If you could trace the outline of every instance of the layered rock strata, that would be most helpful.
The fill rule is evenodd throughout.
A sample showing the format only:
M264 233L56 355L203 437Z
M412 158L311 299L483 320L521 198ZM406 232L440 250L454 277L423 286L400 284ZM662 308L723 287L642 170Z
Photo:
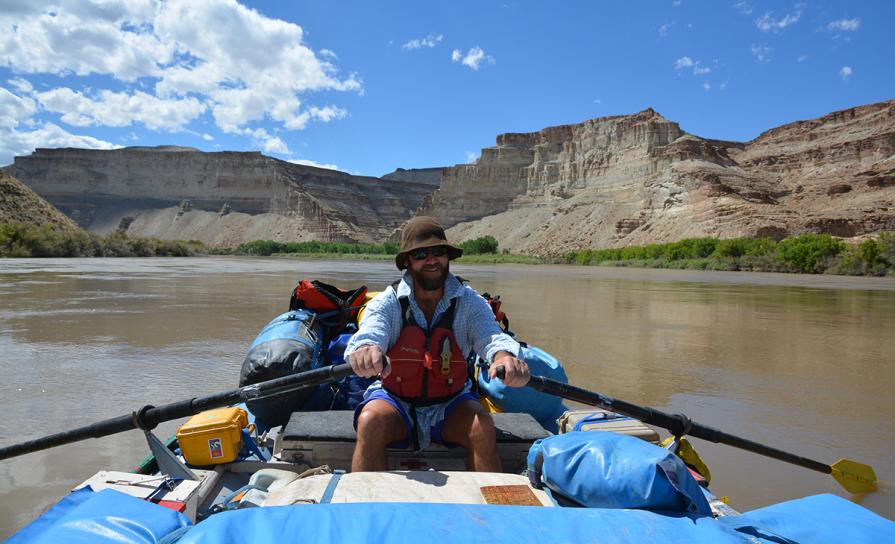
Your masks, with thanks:
M784 236L804 232L828 232L837 236L852 237L895 228L895 100L839 111L815 120L796 122L770 130L745 143L705 139L687 133L651 109L632 115L597 118L580 124L551 127L535 133L499 135L495 147L483 149L479 161L444 169L442 186L416 212L438 216L459 240L489 234L498 238L502 247L531 254L552 255L583 248L612 247L672 241L688 237Z
M230 246L254 239L376 242L388 237L434 189L432 183L353 176L343 172L288 163L253 152L204 153L191 148L157 147L153 148L127 148L110 151L75 149L39 149L28 157L19 157L6 169L90 231L105 233L122 230L138 235L175 239L197 239L213 246Z

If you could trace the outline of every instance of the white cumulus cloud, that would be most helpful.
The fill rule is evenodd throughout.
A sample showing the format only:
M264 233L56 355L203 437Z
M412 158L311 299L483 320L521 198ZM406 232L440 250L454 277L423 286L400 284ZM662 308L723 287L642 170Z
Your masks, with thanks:
M325 48L316 53L306 42L302 26L266 16L233 0L124 0L120 1L22 0L4 2L0 14L0 62L17 75L10 85L16 91L33 96L41 111L59 114L62 122L74 126L100 125L116 127L139 123L153 130L184 131L196 118L209 113L223 132L249 135L259 122L271 123L279 129L299 130L310 121L327 122L345 117L347 112L336 106L320 106L309 102L313 93L328 91L363 92L361 79L355 74L342 75L334 63L337 54ZM35 92L27 80L33 74L50 74L64 77L67 85ZM288 149L278 136L261 139L267 151ZM51 128L43 134L65 139Z
M767 12L761 17L756 20L756 25L758 29L764 32L772 32L776 33L799 21L802 13L802 5L798 4L794 12L786 15L780 18L775 18L772 11Z
M443 38L443 34L428 34L425 38L413 39L405 43L401 47L405 50L413 50L425 47L430 48L434 48Z
M469 49L465 55L458 49L453 50L451 57L453 62L460 62L465 65L474 70L478 70L483 63L494 64L496 60L491 56L486 54L481 47L476 46Z
M840 70L839 72L840 76L843 80L847 82L853 74L853 70L851 67L847 66L843 66Z
M751 15L753 11L752 5L746 2L747 1L740 1L736 2L733 6L740 14L745 15Z
M62 121L72 126L84 126L99 125L113 127L123 127L138 122L153 130L165 130L174 131L181 130L205 110L205 105L195 98L191 97L162 99L141 91L131 93L102 90L94 96L89 96L65 87L59 87L46 92L34 93L42 107L48 111L60 113Z
M123 146L88 136L73 134L52 123L40 123L32 127L22 127L18 130L14 127L0 123L0 165L11 164L15 156L27 155L39 147L57 148L62 147L71 147L95 149L115 149Z
M0 86L0 128L12 128L25 121L31 118L37 110L37 102L28 96L19 96Z

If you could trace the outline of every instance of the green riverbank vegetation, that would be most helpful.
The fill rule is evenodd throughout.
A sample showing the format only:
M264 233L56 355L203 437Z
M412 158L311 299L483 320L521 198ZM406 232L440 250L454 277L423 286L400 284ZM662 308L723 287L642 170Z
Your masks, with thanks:
M738 238L732 239L696 238L670 243L570 252L563 259L548 261L535 257L513 254L499 249L497 240L489 235L457 244L465 251L458 263L495 263L540 264L551 262L586 265L738 271L749 271L878 276L895 276L895 232L883 232L874 238L852 243L824 234L803 234L778 241L768 238ZM26 223L0 222L0 257L132 257L216 255L275 256L306 258L339 258L361 260L392 260L400 247L400 243L367 244L330 242L280 242L257 240L232 248L208 248L198 241L172 241L132 236L119 232L102 237L80 230L62 230Z
M878 237L855 243L848 243L827 234L804 234L786 238L778 242L769 238L738 238L732 239L700 238L686 239L673 243L571 252L564 257L568 264L737 271L749 271L878 276L895 275L895 233L883 232Z
M398 242L388 242L381 244L368 244L333 242L276 242L268 240L257 240L243 244L232 250L211 250L215 254L224 254L266 256L283 256L307 258L330 258L337 257L362 260L392 260L401 248ZM464 250L464 255L455 262L464 263L507 263L540 264L542 260L534 257L510 254L506 251L499 252L497 240L491 236L485 236L456 244Z
M26 223L9 222L0 224L0 257L140 257L163 256L190 256L207 253L205 246L200 241L172 241L130 236L120 232L102 236L88 233L82 230L59 230L47 225L42 226Z

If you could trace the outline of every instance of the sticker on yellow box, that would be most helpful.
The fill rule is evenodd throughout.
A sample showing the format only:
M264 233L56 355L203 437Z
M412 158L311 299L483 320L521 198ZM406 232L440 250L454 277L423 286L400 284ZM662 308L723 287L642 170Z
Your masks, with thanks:
M220 438L213 438L208 441L209 447L209 454L212 459L219 458L224 456L222 443Z

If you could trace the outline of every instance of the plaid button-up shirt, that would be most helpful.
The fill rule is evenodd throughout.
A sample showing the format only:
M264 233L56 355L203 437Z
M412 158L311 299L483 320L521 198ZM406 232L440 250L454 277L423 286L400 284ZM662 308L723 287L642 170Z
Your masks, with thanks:
M445 283L444 295L437 305L433 317L433 323L437 323L442 314L449 308L452 299L458 298L453 327L453 332L461 351L467 356L474 351L490 363L497 351L506 351L518 357L520 349L519 343L501 330L490 307L484 298L469 286L461 283L454 275L449 273ZM368 303L358 330L349 341L345 351L345 358L363 345L377 345L385 354L398 341L402 327L402 318L399 297L408 296L412 314L416 323L428 330L430 326L412 294L412 280L406 272L395 290L391 285Z

